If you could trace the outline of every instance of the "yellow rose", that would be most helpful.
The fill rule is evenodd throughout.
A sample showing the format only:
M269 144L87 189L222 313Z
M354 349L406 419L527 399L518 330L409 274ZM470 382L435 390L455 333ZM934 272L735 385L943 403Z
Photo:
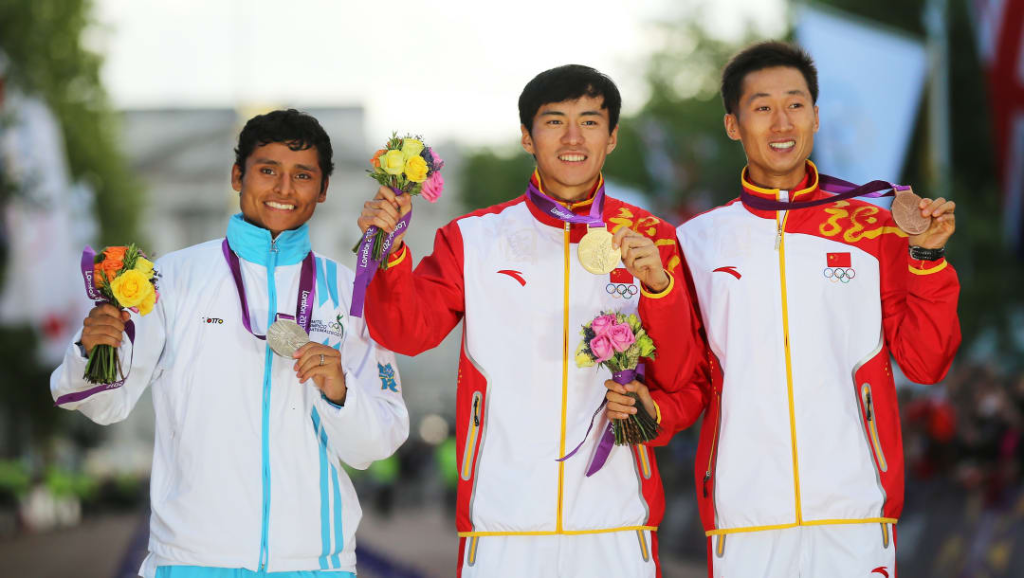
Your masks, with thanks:
M409 161L409 159L420 155L420 154L424 148L424 144L419 139L405 138L402 145L401 152L405 160Z
M137 258L136 263L134 269L143 273L150 279L153 275L153 263L146 259L141 256Z
M409 180L416 183L423 183L427 178L429 168L426 162L422 157L417 155L408 160L405 167L405 174L408 179Z
M148 296L144 298L138 306L139 311L140 315L146 315L150 313L153 309L155 305L157 296L155 291L151 291Z
M121 307L129 308L137 306L147 297L154 292L154 288L147 275L137 270L133 269L124 272L113 280L110 284L111 291L118 303Z
M395 176L402 174L405 166L405 160L401 151L397 150L390 150L380 157L381 168L387 173Z

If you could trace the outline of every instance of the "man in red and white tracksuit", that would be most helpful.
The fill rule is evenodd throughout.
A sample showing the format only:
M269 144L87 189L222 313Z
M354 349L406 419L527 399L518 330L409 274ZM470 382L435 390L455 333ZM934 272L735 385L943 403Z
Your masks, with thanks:
M903 505L903 454L891 356L911 381L934 384L945 376L961 339L956 309L959 286L955 271L942 257L942 248L954 229L953 202L921 200L919 210L934 218L927 232L908 238L886 210L855 198L806 207L800 204L825 198L816 167L808 161L818 124L816 71L806 54L784 43L762 43L737 54L722 74L727 133L742 143L749 162L741 177L742 198L698 216L679 227L678 238L687 263L684 271L697 301L709 351L701 376L670 393L655 390L650 396L661 410L663 443L705 411L695 470L699 512L707 534L709 576L732 578L895 576L896 525ZM618 392L609 389L610 413L620 410Z
M578 368L574 360L582 326L604 311L637 312L659 349L656 362L647 362L648 382L674 382L678 373L690 374L703 355L686 289L672 279L682 266L673 226L640 209L603 195L602 162L616 144L620 96L609 78L588 67L569 65L544 72L527 85L520 99L524 149L536 158L537 170L531 181L550 201L583 216L595 210L622 248L622 264L608 275L588 273L577 260L577 246L588 225L562 221L529 194L458 218L437 232L434 249L413 271L411 250L403 243L369 285L364 313L373 338L400 353L414 355L434 347L462 320L463 324L457 399L459 577L592 578L598 576L659 577L656 531L664 510L663 491L653 452L645 446L614 447L602 469L589 478L584 475L600 437L601 420L575 457L559 462L585 436L604 395L609 372L603 368ZM384 187L363 209L360 226L377 225L390 232L408 209L408 195L396 197ZM687 349L667 347L688 326L697 346Z

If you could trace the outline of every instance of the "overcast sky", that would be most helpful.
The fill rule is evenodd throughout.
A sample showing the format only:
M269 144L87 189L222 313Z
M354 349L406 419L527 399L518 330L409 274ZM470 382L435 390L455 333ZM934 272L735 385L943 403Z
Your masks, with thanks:
M517 99L524 84L541 70L572 62L591 65L610 75L622 89L626 112L640 108L646 96L642 80L644 57L659 46L651 22L678 16L683 5L706 4L704 20L721 36L734 36L740 32L736 14L747 14L766 33L777 33L785 23L784 0L633 0L591 0L583 3L552 0L520 0L505 3L462 0L423 2L392 1L375 3L334 0L181 0L174 1L96 0L96 18L101 24L86 40L107 56L103 77L116 106L123 108L153 108L250 105L340 106L361 104L366 110L368 139L383 139L393 130L421 133L436 143L453 138L470 145L506 143L518 136Z

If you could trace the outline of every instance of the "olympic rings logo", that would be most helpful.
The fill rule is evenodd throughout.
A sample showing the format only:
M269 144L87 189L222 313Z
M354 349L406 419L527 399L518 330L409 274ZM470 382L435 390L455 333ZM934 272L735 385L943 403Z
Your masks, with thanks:
M839 282L846 284L856 277L856 271L852 267L848 268L837 267L833 268L825 268L823 272L824 277L834 283Z
M639 291L638 287L633 284L629 284L629 285L621 283L617 284L613 283L609 283L606 287L606 292L616 298L629 299L636 295Z

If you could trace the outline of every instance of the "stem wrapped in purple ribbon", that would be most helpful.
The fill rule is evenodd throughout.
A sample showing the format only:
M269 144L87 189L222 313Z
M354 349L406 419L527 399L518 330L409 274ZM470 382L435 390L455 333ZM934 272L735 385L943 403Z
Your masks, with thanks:
M421 195L431 202L436 202L443 192L444 182L441 172L445 162L429 147L425 146L420 136L407 135L401 138L395 132L385 146L378 150L371 159L372 170L367 171L380 185L388 187L396 194ZM388 256L394 244L395 239L407 230L411 219L411 209L398 223L393 231L387 234L375 226L368 227L360 241L353 250L357 255L357 264L350 315L361 318L367 289L377 269L386 269Z

